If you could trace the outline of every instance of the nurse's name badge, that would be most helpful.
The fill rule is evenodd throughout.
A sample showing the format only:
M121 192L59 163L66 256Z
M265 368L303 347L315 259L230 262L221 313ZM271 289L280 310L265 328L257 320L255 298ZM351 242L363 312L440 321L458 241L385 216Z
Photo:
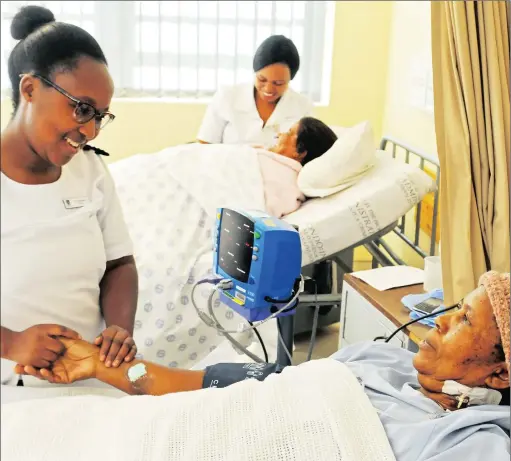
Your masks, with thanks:
M88 200L86 196L82 198L75 198L63 199L63 202L66 209L71 209L82 208L86 204Z

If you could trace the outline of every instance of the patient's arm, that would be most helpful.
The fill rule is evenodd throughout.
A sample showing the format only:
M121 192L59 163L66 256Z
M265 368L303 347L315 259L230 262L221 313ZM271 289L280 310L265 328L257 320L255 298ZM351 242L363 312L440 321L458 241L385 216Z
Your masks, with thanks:
M125 392L131 395L161 395L178 392L197 390L202 388L204 372L169 368L163 367L150 362L135 360L131 362L122 364L119 368L107 368L102 364L98 366L95 377L99 380Z
M16 374L26 374L58 384L68 384L81 380L95 378L131 395L161 395L178 392L196 390L209 387L221 388L250 378L262 381L272 374L279 373L283 368L273 363L229 363L219 364L207 367L205 371L196 371L166 368L147 361L135 360L128 363L124 361L118 368L106 367L105 363L99 360L100 348L95 345L82 340L75 340L58 337L65 347L64 353L53 364L51 369L36 369L30 366L17 365L15 370Z
M171 393L196 390L204 388L214 387L219 388L228 386L250 378L262 381L272 374L281 373L282 367L273 363L261 363L253 364L231 363L219 364L207 367L205 371L196 371L165 368L150 362L136 360L129 363L124 363L118 368L106 368L102 362L97 362L96 378L129 394L137 394L160 395Z
M58 338L64 343L66 350L63 355L56 360L50 370L37 370L31 367L16 366L16 374L29 374L56 384L66 384L85 379L95 378L131 395L161 395L171 393L201 389L205 373L201 371L195 371L166 368L150 362L135 360L128 363L124 362L118 368L106 367L104 363L99 360L99 347L82 340L70 340L63 338Z

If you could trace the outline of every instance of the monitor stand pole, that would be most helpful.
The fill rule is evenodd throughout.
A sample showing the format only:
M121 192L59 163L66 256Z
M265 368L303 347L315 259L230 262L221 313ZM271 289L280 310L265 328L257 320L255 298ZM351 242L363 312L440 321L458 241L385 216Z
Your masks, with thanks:
M294 328L294 315L287 315L285 316L277 318L277 325L282 337L284 343L292 358L293 350ZM292 364L279 338L277 352L277 358L276 363L282 366L287 366Z

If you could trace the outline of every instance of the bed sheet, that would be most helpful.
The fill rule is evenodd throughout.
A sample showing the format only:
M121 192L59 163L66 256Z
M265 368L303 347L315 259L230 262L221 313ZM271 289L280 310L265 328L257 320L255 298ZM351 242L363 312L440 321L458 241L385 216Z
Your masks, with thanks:
M297 211L284 218L288 222L298 226L302 243L302 266L306 266L341 251L374 234L388 226L404 215L423 199L426 194L435 190L435 183L428 175L418 168L391 158L387 152L379 151L376 156L375 166L360 182L348 189L324 198L317 198L306 201Z
M112 164L110 168L134 246L139 279L139 293L134 335L141 358L169 367L200 368L219 361L236 362L250 361L246 356L232 347L229 341L212 328L204 324L191 303L192 288L196 282L212 275L213 259L213 244L212 231L218 206L264 209L264 192L256 151L250 147L194 144L166 149L156 154L134 156ZM214 303L215 313L225 328L235 331L244 319L216 299ZM277 340L276 321L270 321L259 329L272 361L276 358ZM252 331L232 335L259 357L263 357L262 349ZM211 287L203 285L196 289L194 298L201 309L205 310Z

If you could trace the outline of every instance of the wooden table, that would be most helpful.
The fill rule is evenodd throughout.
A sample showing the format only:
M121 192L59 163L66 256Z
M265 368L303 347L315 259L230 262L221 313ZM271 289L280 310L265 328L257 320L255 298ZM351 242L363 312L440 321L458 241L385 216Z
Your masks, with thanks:
M422 284L382 291L377 290L363 281L347 273L344 277L344 282L347 283L358 292L370 303L384 315L398 328L411 320L409 315L410 311L402 305L401 300L404 296L411 294L420 294L425 293ZM422 341L431 328L419 323L414 323L403 330L412 341L417 344Z

